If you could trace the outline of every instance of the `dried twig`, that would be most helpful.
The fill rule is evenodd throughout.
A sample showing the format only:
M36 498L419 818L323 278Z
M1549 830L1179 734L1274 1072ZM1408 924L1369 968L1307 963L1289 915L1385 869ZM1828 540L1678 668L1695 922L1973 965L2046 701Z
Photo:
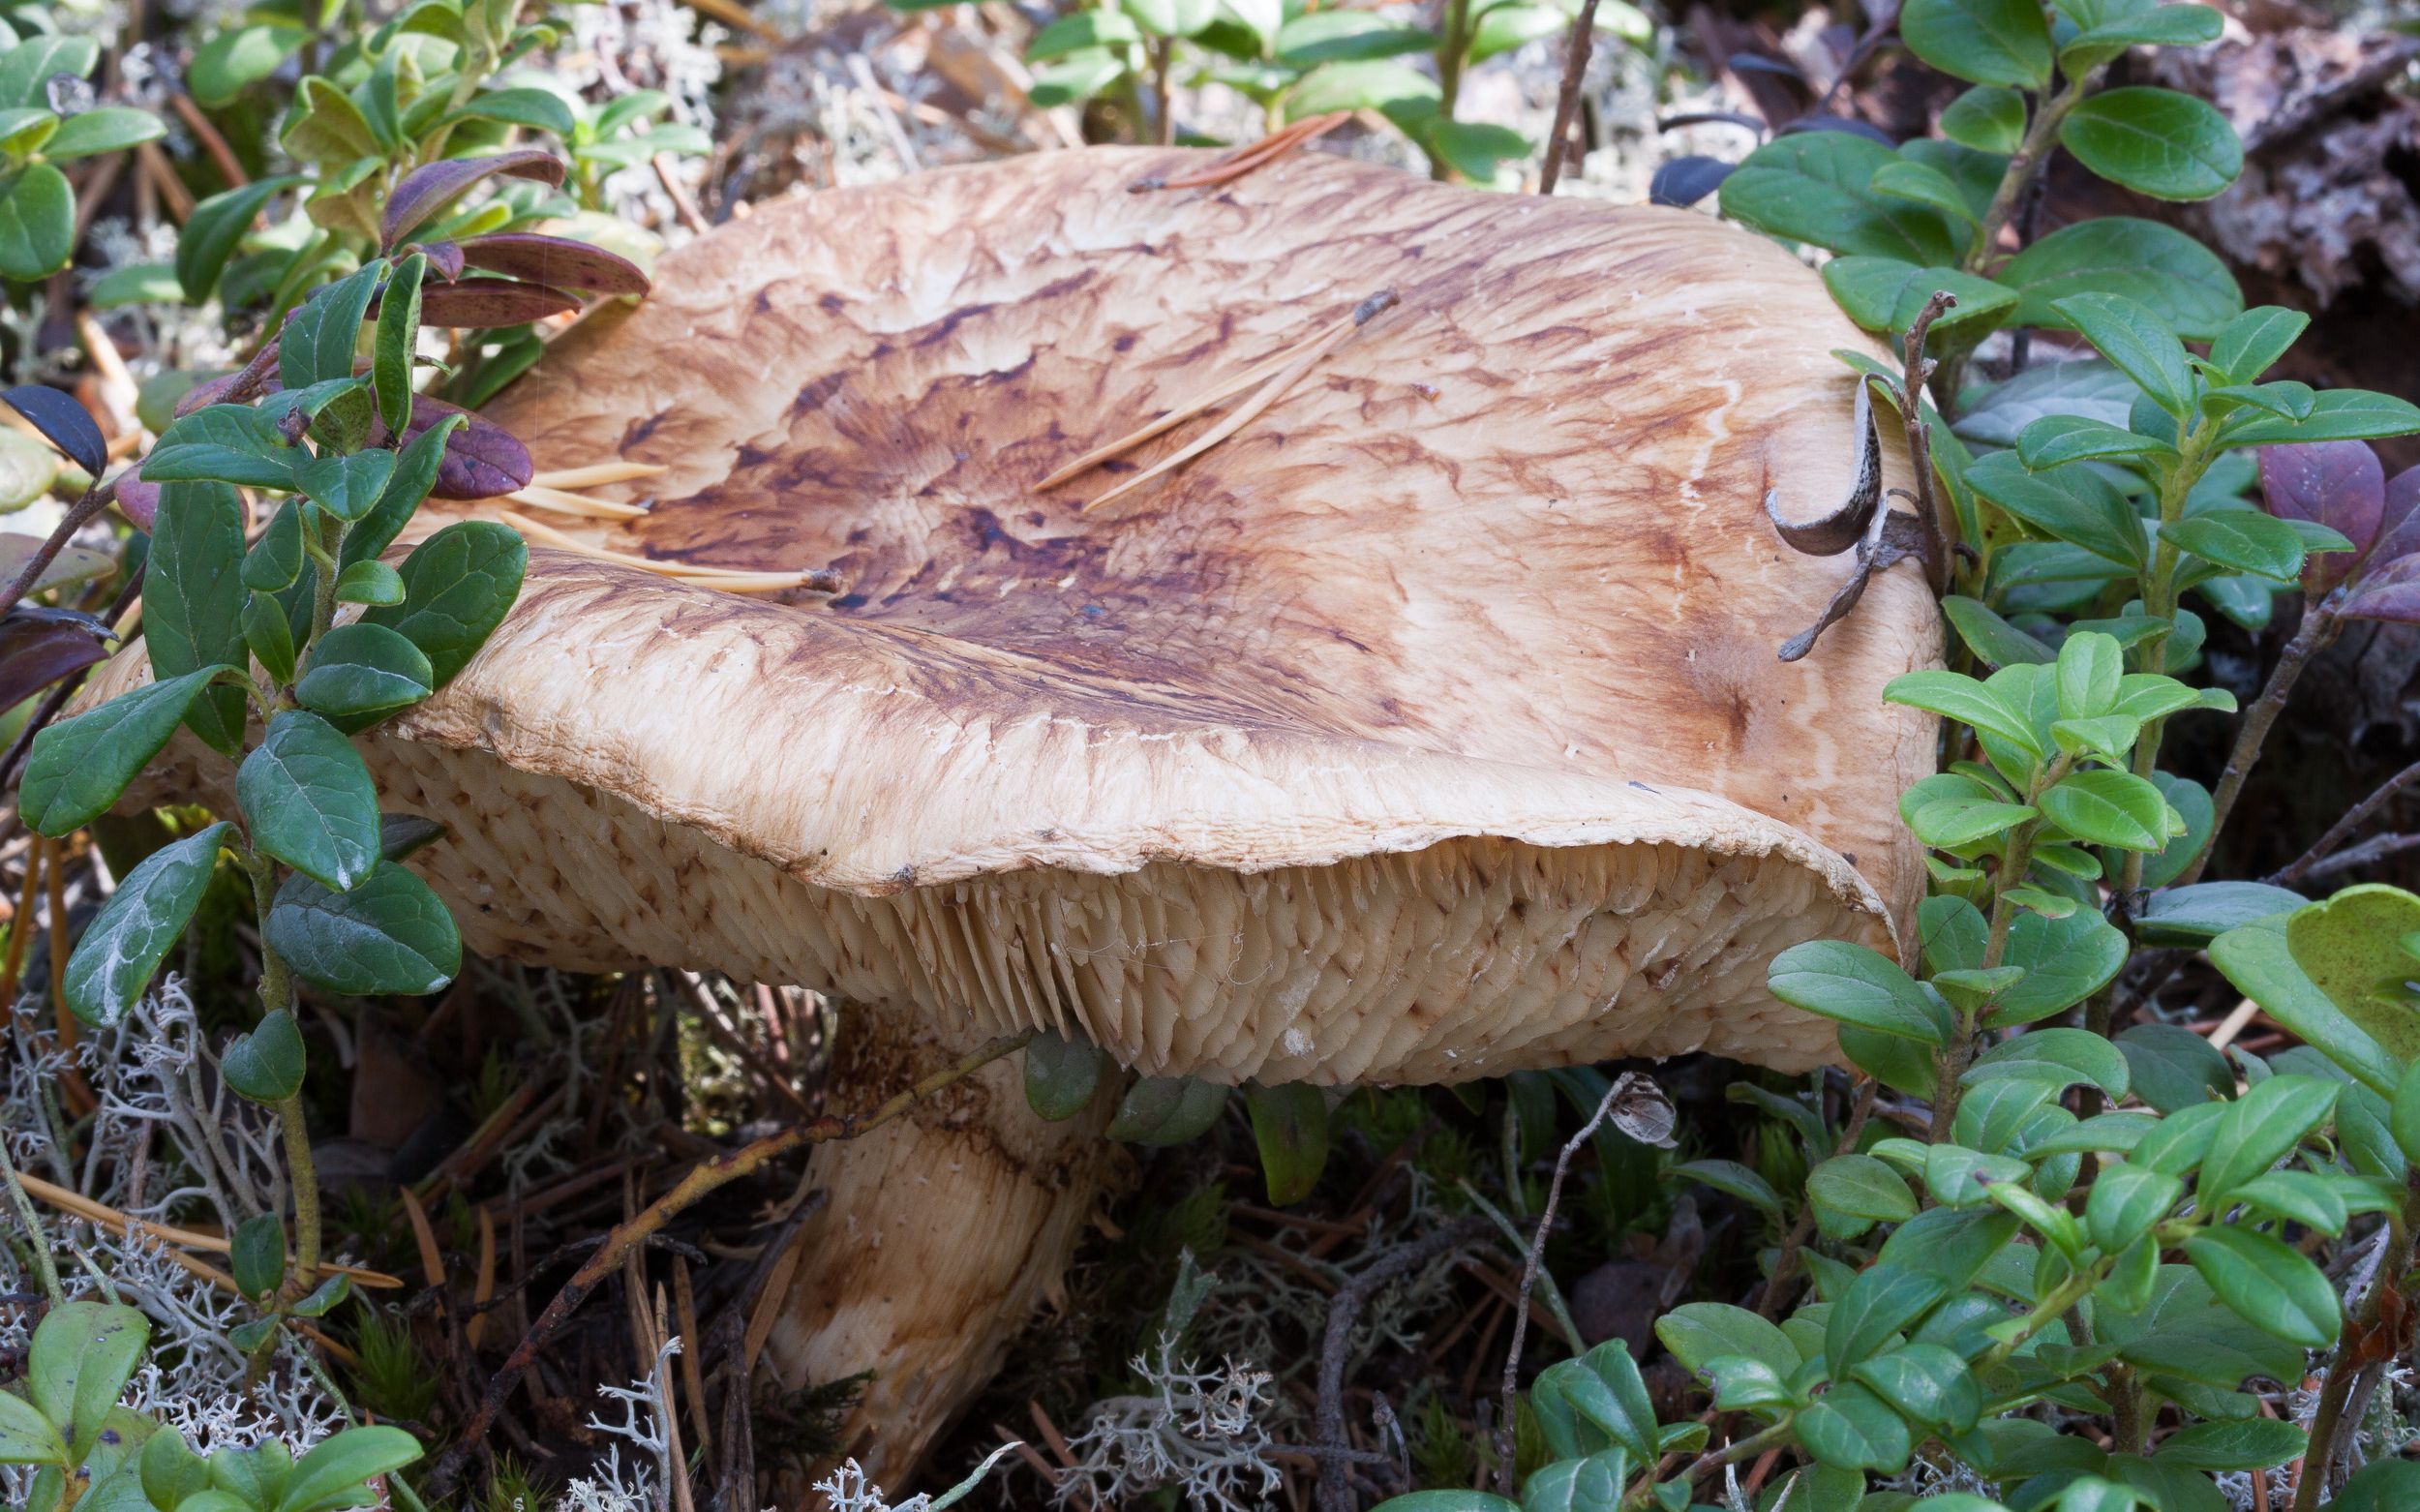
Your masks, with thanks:
M1316 1443L1322 1450L1343 1451L1346 1448L1342 1392L1350 1333L1363 1309L1382 1286L1438 1256L1479 1242L1492 1230L1486 1220L1472 1217L1450 1224L1384 1255L1341 1288L1330 1302L1318 1369L1315 1430ZM1320 1512L1352 1512L1346 1459L1335 1452L1319 1457L1316 1495Z
M1565 66L1558 89L1557 106L1540 175L1538 194L1551 196L1557 188L1592 46L1597 0L1584 0L1567 37Z
M1496 1437L1498 1490L1508 1497L1514 1494L1516 1403L1521 1360L1528 1322L1528 1302L1541 1266L1546 1240L1555 1224L1560 1193L1572 1160L1610 1117L1627 1134L1644 1142L1669 1146L1676 1115L1673 1106L1653 1080L1627 1071L1615 1078L1588 1120L1566 1141L1559 1152L1522 1275L1512 1335L1504 1368ZM1518 1181L1520 1173L1507 1171L1507 1180Z
M2318 863L2338 851L2358 830L2406 787L2420 778L2420 762L2415 762L2396 773L2344 814L2306 853L2266 880L2276 885L2291 887Z
M1078 512L1085 515L1193 460L1233 435L1285 395L1318 360L1359 327L1398 302L1394 290L1386 290L1363 302L1353 313L1351 326L1334 329L1308 347L1223 420L1193 442L1082 505Z
M617 1226L559 1292L488 1384L478 1407L453 1445L429 1476L432 1496L449 1496L469 1460L537 1356L587 1296L678 1214L722 1187L752 1175L790 1152L809 1145L854 1138L892 1121L922 1101L1032 1041L1031 1032L994 1041L944 1070L927 1076L864 1114L828 1115L795 1125L697 1164L661 1197Z

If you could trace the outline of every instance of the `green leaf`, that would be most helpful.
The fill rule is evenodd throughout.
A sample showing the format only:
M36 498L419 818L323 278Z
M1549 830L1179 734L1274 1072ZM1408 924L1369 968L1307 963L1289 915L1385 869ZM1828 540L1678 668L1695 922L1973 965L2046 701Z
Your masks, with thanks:
M2200 200L2219 195L2234 181L2243 167L2243 145L2224 116L2207 103L2176 91L2147 86L2126 86L2091 95L2073 107L2060 126L2060 140L2078 161L2098 175L2157 199Z
M1722 184L1719 201L1722 214L1771 235L1820 246L1836 253L1895 258L1921 266L1952 265L1962 250L1948 222L1930 208L1875 194L1870 183L1876 170L1900 159L1884 145L1845 132L1806 132L1781 136L1756 149Z
M1325 62L1376 59L1432 50L1438 41L1433 33L1360 11L1323 11L1302 14L1286 22L1277 32L1275 51L1279 62L1290 68L1307 69Z
M280 337L280 378L286 389L301 389L317 383L352 378L357 345L366 311L387 271L384 261L375 259L342 280L315 293L287 323Z
M1834 1157L1816 1166L1807 1179L1807 1193L1816 1202L1836 1212L1863 1221L1863 1225L1901 1222L1916 1215L1917 1203L1905 1181L1885 1163L1866 1155L1850 1154Z
M2088 1191L2084 1217L2095 1245L2113 1255L2128 1249L2166 1216L2183 1194L2183 1181L2174 1174L2115 1163L2103 1166Z
M1993 666L2051 662L2057 654L2048 645L2014 626L1978 599L1951 594L1942 601L1942 610L1971 651L1981 661Z
M380 858L377 790L362 760L347 739L318 715L300 711L284 711L270 720L262 742L246 757L237 774L237 796L256 848L334 891L349 890L369 875Z
M116 1304L76 1300L53 1308L34 1332L26 1368L26 1385L34 1405L52 1424L69 1430L64 1436L79 1461L95 1447L104 1422L144 1356L151 1331L150 1321L137 1309Z
M339 575L335 595L339 602L381 606L399 605L405 601L406 590L400 572L382 561L363 560L345 567Z
M300 503L290 499L281 505L242 559L240 587L257 593L274 593L290 586L298 579L304 559L303 526Z
M2213 510L2160 525L2159 534L2173 546L2229 569L2290 584L2300 575L2305 555L2302 540L2290 524L2255 509L2232 507Z
M2135 1097L2164 1113L2204 1104L2233 1091L2234 1075L2223 1055L2212 1047L2206 1038L2175 1025L2148 1023L2133 1026L2119 1035L2116 1043L2128 1061Z
M1951 76L1974 83L2040 89L2049 81L2053 59L2051 39L2042 7L2033 0L1909 0L1900 13L1900 38L1920 59Z
M1312 1194L1328 1155L1328 1112L1325 1097L1317 1087L1300 1081L1268 1086L1255 1084L1246 1089L1246 1104L1261 1161L1270 1204L1278 1208L1287 1207Z
M263 929L264 938L302 979L327 991L355 996L378 994L425 994L441 988L459 971L461 948L458 932L444 905L415 874L392 862L380 861L366 880L348 892L334 892L304 876L289 877L280 888Z
M1111 1138L1157 1148L1187 1142L1207 1132L1226 1104L1229 1088L1191 1077L1139 1077L1127 1093L1105 1134Z
M2144 526L2123 494L2086 465L2077 464L2038 472L2029 471L2013 452L2001 452L1979 459L1967 471L1967 482L1975 492L2024 523L2128 569L2138 572L2146 559Z
M331 629L317 642L293 692L303 706L326 716L341 729L359 727L425 699L435 687L429 658L401 633L366 620Z
M570 107L555 90L537 87L513 87L486 91L474 96L460 111L461 115L547 132L567 143L578 134L578 123Z
M1639 1463L1651 1463L1658 1452L1656 1415L1639 1371L1620 1340L1603 1342L1580 1358L1560 1362L1541 1373L1537 1394L1558 1396L1580 1419L1594 1427Z
M414 1437L400 1429L380 1425L345 1429L315 1446L293 1465L274 1512L323 1512L327 1509L353 1505L366 1498L371 1478L387 1474L420 1459L422 1451Z
M2323 1174L2289 1169L2271 1171L2231 1188L2226 1199L2332 1236L2342 1236L2351 1215L2344 1194L2329 1178L2358 1184L2358 1179L2341 1172Z
M2179 1430L2162 1440L2154 1459L2191 1469L2213 1472L2259 1469L2285 1465L2303 1456L2309 1447L2306 1433L2293 1424L2270 1418L2251 1417L2228 1421L2200 1422Z
M275 418L264 410L240 406L214 405L174 420L142 465L142 477L147 482L212 481L287 491L292 490L294 469L304 454L285 444L278 433Z
M2194 46L2219 39L2223 25L2220 12L2205 6L2187 4L2153 4L2125 7L2120 15L2085 26L2059 49L2060 68L2072 77L2080 77L2134 46Z
M1951 851L2007 832L2037 814L2032 806L1965 798L1953 798L1925 803L1910 820L1910 826L1927 846Z
M2216 882L2164 890L2153 895L2137 920L2137 935L2145 944L2198 949L2232 928L2298 910L2306 901L2298 894L2282 888L2254 882Z
M2151 399L2170 414L2182 417L2192 410L2193 387L2188 354L2173 329L2139 302L2115 294L2088 292L2064 296L2052 308L2112 364L2134 380Z
M2071 634L2061 647L2055 664L2055 682L2060 717L2067 719L2088 719L2110 713L2115 709L2124 673L2122 650L2113 636L2079 630Z
M1376 109L1394 119L1434 109L1441 95L1437 81L1396 61L1373 60L1325 63L1311 71L1286 94L1285 107L1287 120L1297 120L1341 109Z
M21 107L0 108L0 163L14 164L28 158L42 149L57 132L61 124L59 115L48 107Z
M1956 1435L1973 1430L1981 1412L1981 1395L1974 1370L1954 1352L1937 1344L1911 1344L1879 1357L1850 1364L1850 1377L1866 1386L1907 1417L1942 1433Z
M412 410L412 369L421 307L421 287L427 264L425 256L415 252L397 263L381 297L374 347L373 377L379 411L389 430L400 434L406 430ZM540 95L560 106L552 94L533 89L526 92Z
M1822 1465L1848 1469L1867 1468L1892 1474L1904 1467L1913 1446L1910 1432L1904 1420L1880 1398L1861 1384L1837 1384L1798 1412L1794 1420L1796 1434L1805 1450Z
M1783 1002L1835 1021L1937 1046L1948 1043L1951 1028L1947 1008L1928 996L1894 962L1865 947L1835 941L1809 941L1780 952L1769 969L1768 989Z
M2281 1241L2249 1228L2219 1226L2204 1229L2185 1241L2187 1258L2220 1299L2238 1315L2272 1336L2306 1348L2323 1348L2334 1343L2342 1326L2341 1309L2332 1285L2311 1260Z
M1934 292L1947 289L1958 302L1934 321L1932 329L1939 331L1978 323L1992 324L2016 303L2012 292L1988 281L1948 266L1921 266L1896 258L1849 255L1830 260L1821 272L1826 286L1850 318L1865 329L1901 334L1909 329Z
M264 1213L246 1220L237 1229L230 1246L230 1270L240 1295L257 1301L265 1297L282 1285L287 1272L286 1238L282 1218L276 1213Z
M83 1021L100 1028L114 1023L139 999L168 950L178 941L207 890L219 848L227 841L232 827L222 822L162 847L136 864L121 881L78 939L65 969L65 994L69 1008Z
M2135 851L2158 852L2169 838L2168 808L2158 787L2123 771L2098 769L2072 772L2038 797L2038 807L2066 832L2086 843Z
M2018 459L2029 469L2038 470L2079 461L2104 461L2142 457L2173 457L2175 448L2165 440L2087 417L2063 415L2045 417L2028 426L2017 439Z
M1086 1040L1070 1040L1045 1032L1027 1044L1024 1054L1024 1086L1028 1103L1037 1115L1052 1122L1074 1116L1090 1104L1099 1086L1107 1057L1098 1046Z
M154 674L166 680L208 667L242 664L244 653L241 620L245 592L240 579L245 566L241 502L234 489L224 483L173 482L162 486L142 592L144 631ZM188 711L186 723L201 738L223 753L240 750L245 727L245 702L241 688L222 685L203 692Z
M325 77L305 76L280 136L281 145L296 160L333 166L380 156L384 150L371 122L349 95Z
M45 161L26 166L0 192L0 276L24 282L44 278L66 267L75 244L75 193L60 169Z
M1710 1360L1729 1354L1754 1358L1785 1377L1795 1374L1802 1363L1800 1353L1777 1325L1745 1309L1715 1303L1686 1303L1666 1313L1653 1323L1656 1336L1681 1364L1692 1372L1703 1372Z
M339 559L344 567L376 558L393 544L437 482L447 440L469 423L466 415L448 414L401 449L390 482L370 513L348 530Z
M299 175L285 175L258 180L199 200L179 234L174 261L177 277L189 303L200 304L210 296L235 249L268 201L280 193L303 181Z
M1944 1297L1951 1288L1937 1275L1883 1261L1860 1272L1825 1319L1825 1355L1839 1367L1874 1355L1891 1337L1915 1322Z
M2020 298L2009 323L2058 329L2072 328L2056 302L2079 293L2105 293L2133 300L2187 339L2209 339L2242 309L2242 296L2233 275L2216 254L2187 233L2157 222L2122 217L2103 217L2081 221L2044 236L2011 258L1996 274L1997 281L2017 290Z
M71 1454L44 1414L27 1400L10 1392L0 1391L0 1464L67 1466Z
M376 505L392 475L397 454L380 448L346 454L321 454L297 468L295 481L298 489L336 519L349 522L363 517Z
M276 684L291 682L295 668L295 650L290 620L285 607L273 596L256 593L247 596L242 622L246 647Z
M1571 27L1571 17L1557 6L1515 3L1496 3L1480 14L1471 33L1465 58L1469 65L1517 49L1530 42L1566 33Z
M2268 1170L2324 1124L2337 1105L2341 1088L2338 1083L2310 1076L2280 1074L2259 1082L2227 1107L2218 1123L2197 1181L2197 1194L2204 1205L2218 1205L2236 1188Z
M1928 711L1999 736L2039 757L2043 751L2031 723L1979 680L1959 674L1941 671L1920 671L1893 678L1884 690L1884 701Z
M47 105L47 82L54 75L65 74L80 78L89 77L99 59L99 45L93 36L37 32L21 43L0 50L0 107L38 107Z
M139 1457L139 1480L146 1497L154 1507L176 1508L187 1497L207 1489L208 1474L205 1463L191 1449L178 1430L163 1426L144 1442Z
M266 1105L282 1103L298 1092L306 1071L305 1047L290 1013L281 1010L265 1013L253 1029L230 1043L222 1059L222 1073L228 1086L250 1101ZM288 888L300 879L289 879Z
M210 36L196 52L186 76L197 102L213 109L230 103L245 87L269 77L311 37L309 27L273 21L262 24L232 27Z
M1978 86L1964 92L1943 110L1939 123L1943 136L1962 146L1982 152L2013 154L2021 143L2028 114L2023 94L2012 88Z
M2404 1075L2392 1098L2389 1128L2397 1146L2408 1161L2420 1163L2420 1063L2415 1063Z
M125 149L166 136L166 125L146 110L124 106L104 106L66 117L43 148L45 159L54 162Z
M20 787L20 810L27 823L43 834L61 838L113 805L136 773L164 747L202 689L227 667L209 667L133 689L80 715L46 726L36 738Z
M2004 1042L1985 1050L1960 1079L1963 1085L1971 1086L1987 1081L2013 1077L2036 1082L2060 1090L2082 1082L2097 1086L2113 1101L2122 1100L2130 1087L2130 1074L2124 1055L2102 1036L2083 1029L2041 1028Z
M1725 1411L1791 1406L1797 1403L1782 1376L1766 1363L1747 1356L1726 1354L1709 1362L1706 1373L1713 1387L1714 1406Z
M2228 321L2213 340L2209 361L2236 384L2254 383L2284 355L2311 323L2307 314L2278 306L2263 306L2246 311Z
M2420 431L2420 408L2399 398L2365 390L2339 388L2314 393L2311 417L2301 421L2252 411L2232 418L2222 436L2230 444L2253 446L2292 442L2390 438Z
M1668 1177L1692 1180L1738 1198L1770 1215L1779 1216L1785 1212L1784 1204L1770 1184L1752 1170L1735 1162L1720 1160L1702 1160L1678 1164L1666 1172Z
M370 610L361 622L397 631L426 655L436 686L442 686L462 670L506 617L519 593L527 566L527 546L516 532L493 522L466 521L444 527L415 548L400 568L406 595L402 605Z

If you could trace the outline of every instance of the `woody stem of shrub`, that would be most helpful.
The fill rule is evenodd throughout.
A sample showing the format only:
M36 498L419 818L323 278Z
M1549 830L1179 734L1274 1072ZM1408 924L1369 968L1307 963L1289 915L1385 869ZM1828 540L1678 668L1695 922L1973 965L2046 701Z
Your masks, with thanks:
M1030 1043L1037 1035L1032 1031L992 1041L952 1065L925 1077L863 1114L825 1115L797 1124L694 1165L668 1193L613 1229L552 1300L488 1384L479 1406L451 1449L434 1467L429 1478L430 1495L439 1500L450 1495L466 1464L537 1355L598 1284L620 1271L627 1260L680 1213L722 1187L754 1174L773 1161L802 1147L859 1137L893 1120L921 1102Z
M2183 886L2197 882L2209 862L2216 842L2294 685L2312 658L2334 640L2342 624L2332 606L2332 598L2309 606L2297 630L2284 650L2259 697L2245 715L2212 799L2213 812L2210 835L2174 885Z
M2389 1216L2389 1233L2383 1256L2354 1317L2347 1321L2331 1355L2321 1395L2314 1414L2302 1474L2295 1491L2292 1512L2315 1512L2342 1452L2338 1439L2349 1415L2344 1410L2358 1378L2394 1355L2397 1340L2378 1337L2387 1295L2395 1290L2415 1260L2415 1241L2420 1241L2420 1173L2409 1178L2404 1207Z
M2095 68L2038 105L2028 128L2009 165L1981 222L1963 266L1966 272L1985 275L1997 260L1999 237L2035 179L2042 173L2057 144L2058 133L2067 115L2098 83L2104 70Z
M0 590L0 616L5 614L25 597L71 539L115 499L118 476L87 489L5 590Z
M293 1197L295 1222L295 1274L307 1283L315 1273L320 1256L322 1227L315 1163L310 1144L306 1112L299 1090L275 1103ZM260 951L261 974L258 989L263 1014L274 1012L293 1013L297 1001L291 973L278 953L263 941ZM252 886L257 917L265 925L274 900L274 864L258 853L244 849L241 860Z
M2319 862L2337 852L2360 828L2405 788L2420 778L2420 762L2415 762L2391 777L2339 819L2313 846L2285 867L2266 879L2274 885L2291 887Z
M1565 66L1558 89L1557 107L1540 174L1539 195L1552 195L1558 185L1591 50L1598 0L1584 0L1567 39Z
M1769 1449L1785 1447L1794 1441L1792 1422L1786 1419L1748 1437L1734 1442L1719 1450L1709 1450L1679 1471L1679 1478L1690 1484L1727 1466L1755 1457ZM1625 1508L1652 1506L1652 1493L1650 1489L1633 1495L1623 1502Z

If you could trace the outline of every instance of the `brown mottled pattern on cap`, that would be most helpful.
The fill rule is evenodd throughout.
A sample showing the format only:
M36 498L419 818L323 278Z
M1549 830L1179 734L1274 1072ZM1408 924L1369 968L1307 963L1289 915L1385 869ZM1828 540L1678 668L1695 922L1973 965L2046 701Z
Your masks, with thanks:
M1763 963L1795 940L1844 935L1886 946L1922 888L1894 799L1933 763L1931 720L1880 703L1887 679L1938 655L1933 607L1912 568L1886 574L1808 660L1784 666L1774 649L1816 617L1848 566L1788 552L1762 514L1769 487L1788 516L1820 513L1851 483L1850 374L1830 350L1861 343L1810 272L1773 245L1697 214L1475 194L1314 153L1210 193L1124 191L1185 155L1101 148L776 203L667 257L644 305L590 318L491 410L554 469L625 458L665 465L646 519L559 525L614 550L744 568L837 567L840 597L756 602L541 549L514 617L453 687L370 743L382 779L438 778L459 854L426 859L483 942L563 961L680 960L999 1025L1080 1028L1146 1070L1281 1078L1446 1079L1615 1054L1706 1048L1798 1067L1830 1053L1830 1031L1763 993ZM1385 288L1401 297L1236 437L1105 511L1079 517L1080 503L1186 442L1203 421L1039 498L1033 480L1289 346ZM626 885L675 855L685 871L643 895Z

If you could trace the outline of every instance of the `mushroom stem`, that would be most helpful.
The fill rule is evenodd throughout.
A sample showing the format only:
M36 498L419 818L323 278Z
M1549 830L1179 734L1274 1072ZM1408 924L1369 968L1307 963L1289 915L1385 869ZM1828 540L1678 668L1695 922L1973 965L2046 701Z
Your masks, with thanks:
M842 1424L836 1455L852 1456L875 1478L894 1485L913 1474L931 1444L997 1371L1016 1331L1044 1300L1061 1301L1063 1279L1108 1159L1101 1134L1115 1104L1113 1079L1083 1113L1046 1124L1024 1104L1021 1060L1011 1058L985 1067L878 1133L816 1150L804 1178L829 1197L794 1237L799 1262L769 1339L768 1360L788 1387L827 1384L870 1372L871 1379ZM944 1056L967 1036L933 1030L903 1014L849 1012L832 1067L833 1085L891 1078Z

